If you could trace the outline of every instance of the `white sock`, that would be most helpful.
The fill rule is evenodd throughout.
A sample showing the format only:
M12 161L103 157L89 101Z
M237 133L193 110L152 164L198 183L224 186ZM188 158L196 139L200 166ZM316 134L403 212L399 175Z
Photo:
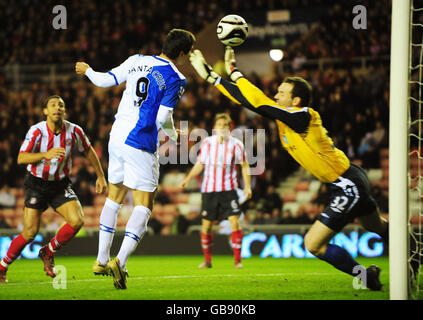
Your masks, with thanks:
M129 219L126 226L126 230L124 239L117 257L119 260L121 266L124 270L128 259L130 255L135 249L147 230L147 225L148 219L151 213L150 209L146 207L142 206L135 206Z
M100 263L105 265L110 259L110 250L112 243L114 235L117 222L117 218L118 212L121 207L121 205L107 198L106 200L100 216L100 222L99 241L98 254L97 259Z

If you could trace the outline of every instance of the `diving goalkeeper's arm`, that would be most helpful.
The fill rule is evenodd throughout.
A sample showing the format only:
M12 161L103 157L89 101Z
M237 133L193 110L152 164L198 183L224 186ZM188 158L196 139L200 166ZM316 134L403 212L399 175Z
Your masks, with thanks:
M190 56L190 62L199 75L208 82L216 86L217 89L235 103L240 104L261 115L274 120L279 120L285 123L297 132L301 133L306 131L311 117L307 110L302 110L306 112L294 112L286 107L278 105L275 101L269 98L258 88L248 81L238 69L236 65L235 55L232 47L227 46L225 52L225 69L231 80L231 81L226 80L219 76L205 60L200 50L195 50Z

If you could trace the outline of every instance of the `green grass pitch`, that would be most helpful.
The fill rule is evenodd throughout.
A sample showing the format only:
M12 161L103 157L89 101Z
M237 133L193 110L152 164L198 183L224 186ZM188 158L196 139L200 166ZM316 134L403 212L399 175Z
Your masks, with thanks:
M112 277L94 276L91 270L95 257L56 257L56 266L63 265L66 269L66 282L57 282L58 286L66 284L66 289L54 289L53 280L44 274L41 260L17 260L10 267L7 275L8 283L0 283L0 299L5 300L116 300L385 300L389 299L389 267L387 258L358 258L357 260L364 265L376 264L382 268L381 280L384 285L381 292L372 292L366 289L353 289L353 278L335 269L328 264L317 259L281 259L269 258L263 259L256 257L243 260L244 269L234 269L232 256L213 256L213 269L197 269L198 264L202 262L202 256L131 256L127 265L129 274L127 291L114 289Z

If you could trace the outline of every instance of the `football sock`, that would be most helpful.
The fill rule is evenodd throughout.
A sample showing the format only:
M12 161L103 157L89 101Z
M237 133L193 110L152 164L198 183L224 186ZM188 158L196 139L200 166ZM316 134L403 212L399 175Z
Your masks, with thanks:
M3 259L1 260L0 265L0 269L7 269L10 264L17 258L18 258L22 251L29 242L21 234L19 235L13 239L7 252Z
M113 241L114 235L116 229L117 219L118 213L121 207L121 205L107 198L106 200L100 216L100 224L99 239L98 254L97 259L101 264L105 265L110 259L110 249Z
M327 262L339 270L354 276L356 275L353 271L355 266L359 265L359 263L353 259L353 257L344 249L336 245L329 244L326 251L324 255L318 258Z
M141 240L147 230L147 224L151 211L149 208L142 206L135 206L130 217L127 222L125 236L123 241L119 252L117 256L120 262L121 266L124 270L128 259L130 255L136 248L138 244Z
M75 235L79 230L74 228L68 223L67 223L61 227L57 233L56 236L51 239L47 247L48 247L48 254L52 255L56 252L55 251L59 249L69 242Z
M242 230L237 230L232 232L232 246L234 254L234 259L235 263L237 263L241 261L241 249L242 239L243 235Z
M213 237L213 233L208 234L201 232L201 239L202 249L205 259L206 262L211 262L212 253Z

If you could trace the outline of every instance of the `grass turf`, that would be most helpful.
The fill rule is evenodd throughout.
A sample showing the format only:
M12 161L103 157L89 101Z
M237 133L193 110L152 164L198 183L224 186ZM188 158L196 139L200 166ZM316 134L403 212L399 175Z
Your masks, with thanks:
M202 256L131 256L127 265L129 274L127 291L114 289L112 277L93 276L91 269L95 257L56 257L56 266L63 265L66 269L66 289L54 289L52 279L45 275L41 260L18 260L11 265L7 274L8 283L0 283L0 299L7 300L150 300L385 300L389 299L389 267L387 258L362 258L356 259L364 265L376 264L382 268L380 279L384 285L382 291L374 292L367 290L358 290L353 288L353 278L335 269L328 264L317 259L279 259L269 258L263 259L256 257L243 260L244 269L233 269L232 256L213 256L213 269L197 269L198 264L202 261ZM58 280L57 285L65 283Z

